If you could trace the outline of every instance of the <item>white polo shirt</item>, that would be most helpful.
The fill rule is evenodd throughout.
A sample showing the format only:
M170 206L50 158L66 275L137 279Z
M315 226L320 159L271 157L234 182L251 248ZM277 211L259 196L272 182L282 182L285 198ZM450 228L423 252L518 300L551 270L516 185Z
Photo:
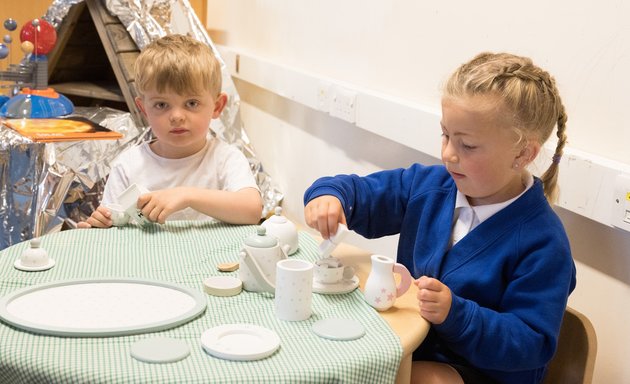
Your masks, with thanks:
M533 186L534 179L532 175L528 174L526 181L526 186L523 192L517 196L504 202L492 204L476 206L471 206L468 201L466 196L458 190L456 195L455 210L451 242L451 246L455 245L460 240L477 226L516 200L529 189Z

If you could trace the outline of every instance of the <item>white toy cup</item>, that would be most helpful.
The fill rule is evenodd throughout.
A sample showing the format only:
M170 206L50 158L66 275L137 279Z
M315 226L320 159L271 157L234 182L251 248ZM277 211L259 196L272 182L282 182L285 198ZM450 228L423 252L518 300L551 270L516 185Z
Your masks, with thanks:
M291 321L299 321L308 319L312 313L311 305L312 299L313 264L307 261L298 259L284 259L277 262L276 267L275 311L278 318L282 320Z
M113 223L112 226L122 226L126 225L129 221L130 217L125 211L122 205L113 203L111 203L106 205L106 207L111 213L111 219Z

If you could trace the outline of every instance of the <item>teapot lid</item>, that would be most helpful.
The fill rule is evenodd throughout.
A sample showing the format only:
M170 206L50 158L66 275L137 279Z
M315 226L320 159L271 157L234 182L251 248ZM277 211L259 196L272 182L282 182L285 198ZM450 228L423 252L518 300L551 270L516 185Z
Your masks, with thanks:
M34 238L30 240L29 245L30 243L30 248L39 248L41 243L41 240L38 238Z
M288 221L286 217L282 216L282 208L280 207L276 207L274 211L274 215L268 218L267 221L268 222L276 224L282 224L287 222Z
M249 236L244 240L244 244L251 247L260 248L269 248L274 247L278 245L278 240L276 237L272 236L266 234L266 228L262 226L256 226L257 234Z

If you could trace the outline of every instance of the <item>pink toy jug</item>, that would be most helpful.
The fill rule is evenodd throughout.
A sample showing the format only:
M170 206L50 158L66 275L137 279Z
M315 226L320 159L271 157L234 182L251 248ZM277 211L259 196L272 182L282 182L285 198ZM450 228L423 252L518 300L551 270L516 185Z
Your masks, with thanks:
M371 306L380 311L384 311L390 308L394 303L396 298L402 295L409 289L412 280L410 273L405 266L399 263L395 263L395 261L388 257L380 255L371 255L372 267L365 285L364 294L365 299ZM401 280L397 286L394 276L395 273L400 274Z

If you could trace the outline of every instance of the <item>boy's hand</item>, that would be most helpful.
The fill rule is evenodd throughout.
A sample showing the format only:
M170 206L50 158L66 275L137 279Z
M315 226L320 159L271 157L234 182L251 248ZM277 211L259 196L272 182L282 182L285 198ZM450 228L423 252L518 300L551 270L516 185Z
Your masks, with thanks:
M436 279L423 276L413 282L418 288L417 298L419 302L420 313L425 319L433 324L440 324L444 322L447 317L451 307L452 300L451 291L447 286Z
M105 207L101 205L96 209L86 221L82 221L77 223L77 228L90 228L94 227L101 228L107 228L111 227L113 223L111 219L111 211Z
M307 225L319 231L323 238L327 239L332 235L336 233L338 228L338 223L346 224L346 218L341 203L336 197L328 195L324 195L311 200L305 207L304 212Z
M142 215L150 221L164 224L167 218L173 213L188 207L188 192L186 191L186 187L177 187L175 188L160 190L140 195L137 202L137 206L141 209Z

